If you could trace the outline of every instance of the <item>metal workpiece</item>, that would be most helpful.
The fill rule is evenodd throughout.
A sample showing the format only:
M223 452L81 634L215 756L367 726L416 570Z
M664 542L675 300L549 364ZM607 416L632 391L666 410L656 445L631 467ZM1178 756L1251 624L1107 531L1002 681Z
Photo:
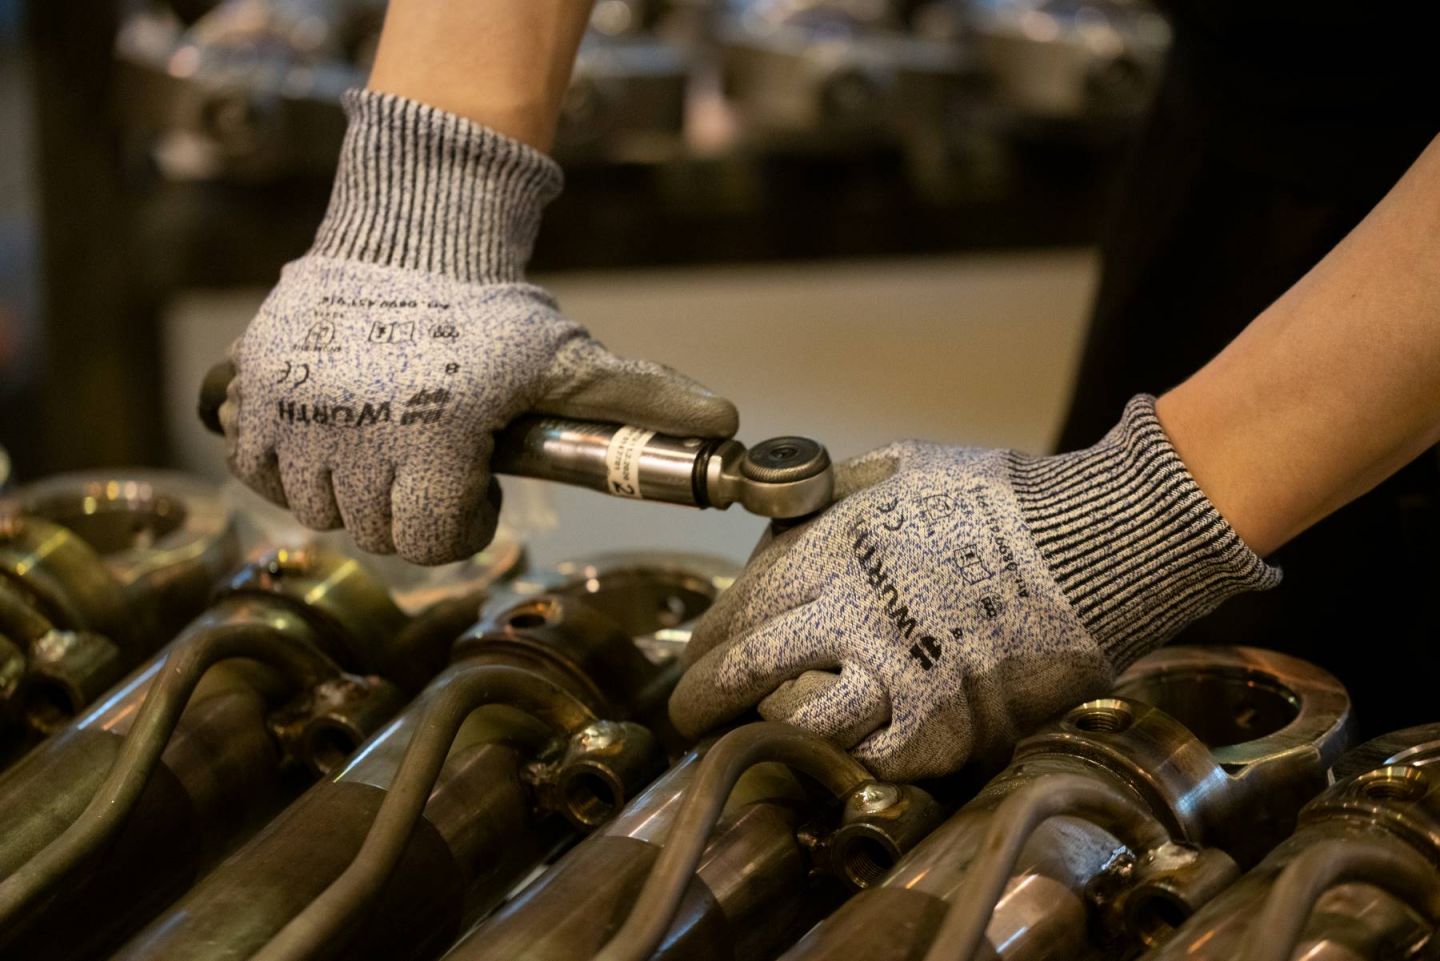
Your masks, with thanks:
M0 930L16 930L29 910L56 889L72 871L113 838L137 804L202 676L215 664L237 656L266 663L304 688L337 670L314 646L290 636L261 620L229 620L214 622L202 618L195 630L182 636L163 658L119 750L98 789L68 826L21 864L13 865L0 885Z
M317 785L141 932L118 956L125 959L246 959L265 949L271 956L406 959L432 957L496 905L533 869L657 774L661 758L648 734L632 722L636 701L664 701L652 686L673 675L672 658L639 657L633 636L677 630L706 608L735 572L711 560L687 568L685 556L659 553L579 562L519 578L487 605L481 624L455 646L456 661L415 703L369 740L341 769ZM592 598L599 611L577 602Z
M374 625L356 620L386 615L385 587L343 558L317 553L278 552L263 559L162 651L0 779L0 954L47 959L94 957L116 946L304 786L302 767L325 769L372 733L402 702L395 688L374 674L343 674L342 669L367 671L376 665ZM137 882L146 879L145 893L114 897L111 889ZM85 925L74 924L75 911L83 910Z
M14 493L24 513L63 525L93 548L124 592L130 619L147 635L155 638L152 649L171 637L208 603L215 584L240 561L240 548L235 519L215 486L178 472L146 470L62 474L25 485Z
M207 603L215 582L238 560L239 546L232 517L213 488L177 473L127 471L66 474L22 487L9 499L0 527L0 632L26 659L25 675L13 688L3 688L12 716L38 736L51 733L161 646Z
M1120 695L1079 705L1019 743L1010 765L875 884L851 899L784 956L788 960L865 958L869 961L905 961L958 956L959 935L940 940L941 925L983 924L984 936L972 956L1017 959L1088 959L1124 954L1165 938L1181 919L1227 884L1239 866L1249 866L1284 835L1303 801L1319 791L1349 732L1349 706L1343 690L1327 673L1297 660L1251 649L1173 648L1141 660L1120 679ZM1098 808L1074 784L1089 782L1104 800ZM1194 732L1169 712L1195 723Z
M316 546L277 549L243 567L226 579L221 589L227 595L271 597L302 607L317 627L318 641L324 651L360 672L388 675L392 666L391 642L405 628L408 618L395 604L385 586L358 560L338 551Z
M911 805L930 814L930 824L939 819L938 806L928 807L924 795L896 792L893 798L884 788L867 790L875 782L866 769L842 750L791 725L760 721L728 732L710 746L699 763L692 782L683 792L663 845L626 919L594 957L599 961L643 961L660 947L677 916L733 789L749 769L761 763L782 763L809 777L837 797L850 799L846 810L856 816L879 815L886 806ZM892 843L903 844L924 830L897 830ZM884 819L867 822L876 830L883 830ZM892 823L905 825L905 818L896 818Z
M874 871L882 874L896 848L903 850L940 819L935 801L914 789L864 779L837 798L778 762L760 762L742 771L723 807L658 947L647 957L677 961L752 961L771 957L843 899L849 878L862 882ZM695 786L702 762L717 742L709 741L692 751L630 805L451 950L448 961L506 961L520 956L534 961L570 961L593 956L620 928L656 863L689 794L717 787ZM826 754L838 773L827 780L834 789L850 782L847 773L869 777Z
M255 955L256 961L303 961L335 952L359 915L372 904L402 859L463 722L477 709L488 705L507 705L527 713L558 733L570 736L572 749L561 763L562 770L577 755L592 755L585 742L604 739L610 745L634 733L601 729L593 712L578 699L532 670L502 664L460 664L451 669L425 691L415 709L420 716L392 781L355 858L323 892L289 921ZM597 790L602 794L634 788L617 773ZM578 784L561 774L565 796L588 789L589 780ZM595 779L592 766L582 777ZM614 803L596 796L595 804Z
M1285 961L1300 957L1322 961L1432 958L1440 919L1440 785L1432 765L1440 755L1440 725L1428 725L1384 736L1349 752L1335 770L1346 775L1303 809L1296 832L1246 875L1181 925L1166 943L1144 956L1145 961L1231 961Z
M1329 772L1349 747L1354 723L1348 693L1336 677L1305 660L1262 648L1176 645L1159 649L1137 662L1116 680L1115 694L1159 707L1196 735L1225 774L1222 805L1204 807L1204 844L1224 849L1245 864L1253 864L1292 830L1300 807L1330 784ZM1171 792L1167 806L1177 806L1180 795Z

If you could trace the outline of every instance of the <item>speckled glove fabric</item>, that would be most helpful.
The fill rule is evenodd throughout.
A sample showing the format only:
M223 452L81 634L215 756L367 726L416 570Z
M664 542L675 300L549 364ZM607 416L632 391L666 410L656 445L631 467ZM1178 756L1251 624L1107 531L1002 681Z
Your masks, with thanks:
M465 119L395 96L352 90L344 100L350 123L327 216L308 255L290 264L231 355L238 371L221 414L233 473L314 529L348 528L360 548L429 565L454 560L479 550L493 537L500 497L487 469L495 431L524 411L630 424L681 435L728 436L737 428L734 406L664 366L616 358L563 315L546 292L522 281L544 206L561 189L560 169L541 153Z
M902 441L839 467L840 502L815 520L762 542L743 576L696 627L687 655L689 667L671 701L671 713L681 732L694 736L755 706L764 717L808 728L850 749L881 777L903 780L949 773L972 759L1001 760L1019 735L1074 703L1103 694L1117 672L1234 593L1273 587L1280 575L1248 549L1197 487L1155 418L1153 398L1142 396L1130 402L1119 425L1090 450L1048 457Z

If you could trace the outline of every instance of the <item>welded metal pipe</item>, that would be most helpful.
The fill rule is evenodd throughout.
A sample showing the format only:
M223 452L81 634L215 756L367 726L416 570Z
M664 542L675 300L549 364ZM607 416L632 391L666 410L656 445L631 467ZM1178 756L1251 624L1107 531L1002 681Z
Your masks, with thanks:
M1247 874L1177 929L1168 941L1144 956L1144 961L1224 961L1301 957L1315 961L1360 961L1427 957L1440 928L1440 783L1430 766L1440 760L1440 724L1388 734L1351 751L1335 768L1344 778L1304 808L1297 831Z
M559 775L567 763L586 757L558 752L553 731L525 712L494 704L468 715L394 871L370 906L327 952L346 959L419 959L440 952L467 925L492 910L526 874L568 840L601 798L584 797L585 777L568 784ZM626 556L567 566L566 572L525 579L515 587L525 595L490 605L486 621L456 645L457 669L474 664L506 664L538 673L587 704L597 716L624 717L626 712L664 704L663 680L673 676L672 659L639 657L631 634L676 629L703 611L736 570L708 560L690 567L682 555ZM420 712L411 708L370 740L336 776L317 785L125 946L116 959L232 961L251 957L353 864L386 794L395 786L405 747L419 724ZM596 614L589 599L620 617ZM548 586L569 591L560 595L537 593Z
M695 782L684 796L662 850L645 883L628 918L605 947L595 955L596 961L643 961L656 949L670 926L711 835L739 778L752 766L766 762L781 762L816 779L839 797L873 778L866 769L843 751L790 725L762 722L741 727L723 736L706 754L697 772Z
M255 957L255 961L300 961L323 958L337 943L343 929L375 898L395 869L430 796L462 723L478 708L488 705L505 705L523 710L563 736L576 732L597 719L586 704L540 674L503 664L459 665L422 696L415 733L407 745L394 779L354 860L326 890L291 920Z
M859 884L890 862L892 844L902 851L938 822L941 808L919 790L871 782L866 774L847 795L835 830L836 797L779 762L764 762L746 769L729 796L719 823L711 833L652 961L754 961L771 957L842 900L848 888L837 877ZM719 745L713 740L694 749L614 819L582 843L453 948L446 961L569 961L593 956L620 928L661 854L661 844L672 835L684 799L697 791L715 789L696 785L703 759ZM833 747L817 747L816 764L834 753ZM855 762L832 758L845 768ZM847 777L831 785L853 783Z
M308 643L297 643L275 624L260 622L223 624L208 624L188 636L186 643L176 645L166 655L104 782L75 820L55 839L0 882L0 930L15 926L24 913L53 891L81 861L94 855L100 846L110 840L134 809L203 674L221 660L240 657L267 663L302 688L338 671L332 662Z
M1132 851L1143 855L1156 849L1171 839L1168 830L1132 795L1123 793L1116 785L1078 774L1060 774L1038 779L1008 795L995 809L962 896L949 910L924 961L970 961L975 957L993 913L1025 847L1040 824L1054 817L1079 817L1108 831Z
M384 635L393 636L406 621L378 582L348 559L318 551L280 551L232 579L226 594L166 649L93 708L0 777L0 877L7 877L15 923L0 928L0 950L10 956L40 959L84 959L108 951L184 888L193 878L303 787L304 777L286 759L303 758L307 720L334 706L313 696L338 680L357 692L371 724L383 713L383 702L365 701L362 692L386 688L380 678L345 678L329 664L373 672ZM94 840L114 830L100 857L83 856ZM22 912L40 890L53 890L53 897ZM281 670L255 659L257 652L282 665ZM453 635L430 642L449 646Z
M784 765L766 764L751 768L740 780L657 956L670 961L757 961L788 941L840 900L839 886L812 875L812 857L796 833L813 802L805 786ZM447 954L447 961L571 961L592 956L618 929L653 866L682 799L693 783L705 745L690 753L612 820L554 865L546 873L469 934Z
M1348 700L1335 678L1301 661L1252 649L1170 648L1139 662L1121 680L1116 691L1129 695L1082 704L1020 743L1010 766L896 865L880 883L855 896L784 955L786 961L863 958L867 961L915 961L933 946L950 905L966 901L996 813L1012 794L1077 776L1104 782L1149 810L1177 842L1218 849L1243 862L1257 857L1287 831L1301 802L1323 787L1326 771L1342 749L1349 726ZM1056 817L1040 822L1021 851L985 929L989 952L1003 959L1080 959L1105 956L1109 940L1131 945L1163 936L1172 909L1184 913L1215 892L1215 871L1201 859L1217 857L1195 850L1160 872L1103 826L1074 817ZM1204 741L1169 714L1132 696L1173 708L1206 735ZM1110 891L1097 905L1092 894Z

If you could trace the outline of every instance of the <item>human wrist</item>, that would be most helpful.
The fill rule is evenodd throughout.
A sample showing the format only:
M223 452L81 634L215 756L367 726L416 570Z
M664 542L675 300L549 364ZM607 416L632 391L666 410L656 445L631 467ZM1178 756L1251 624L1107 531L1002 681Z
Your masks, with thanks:
M545 206L559 191L563 180L557 164L536 150L473 121L414 100L371 90L350 90L343 101L350 122L340 156L330 207L309 254L436 273L472 283L501 283L522 280Z
M1014 468L1013 481L1022 516L1058 586L1117 671L1235 594L1272 587L1280 581L1280 571L1266 564L1213 504L1187 468L1156 415L1154 398L1141 394L1129 403L1120 422L1101 442L1085 450L1043 458L1019 459Z

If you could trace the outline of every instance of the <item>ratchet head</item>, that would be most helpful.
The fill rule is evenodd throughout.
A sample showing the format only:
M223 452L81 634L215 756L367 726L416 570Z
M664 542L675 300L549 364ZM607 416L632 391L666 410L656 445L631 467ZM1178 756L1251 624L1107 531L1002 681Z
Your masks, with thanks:
M724 508L736 502L750 513L781 520L794 520L816 513L831 505L834 487L832 464L825 447L811 438L784 436L763 441L748 449L733 441L724 443L711 457L706 474L707 498L712 506Z

